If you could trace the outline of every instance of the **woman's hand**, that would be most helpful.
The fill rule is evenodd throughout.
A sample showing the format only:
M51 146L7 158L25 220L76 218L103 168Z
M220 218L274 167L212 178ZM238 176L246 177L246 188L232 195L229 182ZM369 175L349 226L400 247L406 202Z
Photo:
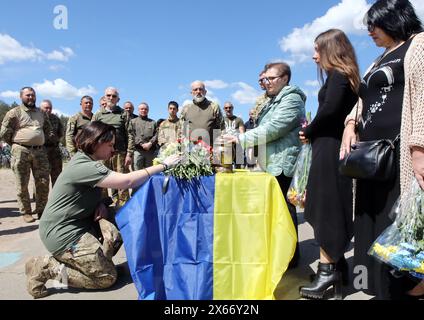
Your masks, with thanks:
M175 167L181 160L181 156L177 155L171 155L161 162L169 168Z
M351 150L352 145L356 144L357 140L357 139L355 131L355 126L354 122L349 122L346 126L343 135L340 151L340 160L345 158L345 156L349 154Z
M419 147L413 147L412 149L411 147L412 164L415 175L416 178L421 188L424 190L424 149Z
M300 131L299 134L299 139L301 140L302 144L308 144L309 142L309 141L305 136L303 131Z

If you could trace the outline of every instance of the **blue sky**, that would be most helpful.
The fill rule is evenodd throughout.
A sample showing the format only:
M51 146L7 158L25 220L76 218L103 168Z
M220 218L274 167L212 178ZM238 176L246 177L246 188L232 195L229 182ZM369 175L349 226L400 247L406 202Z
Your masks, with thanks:
M332 27L340 28L347 33L356 49L362 72L382 50L375 47L361 23L364 14L372 1L360 0L299 0L295 1L281 0L244 1L238 0L217 0L213 1L173 0L139 1L131 0L111 1L89 0L46 0L40 1L26 0L2 1L2 16L0 28L0 99L8 103L19 100L16 95L21 87L29 85L36 88L38 104L44 98L52 99L55 110L67 115L72 115L79 111L79 98L86 93L95 98L95 111L106 87L115 86L120 90L121 105L128 100L137 105L141 102L148 102L150 106L150 117L156 120L167 116L167 102L174 99L181 104L190 98L190 83L195 80L206 81L209 97L222 105L228 100L233 102L236 114L247 120L248 111L254 103L255 97L261 93L257 84L258 74L266 63L281 60L289 62L293 73L292 83L301 87L308 94L307 109L316 113L318 85L316 67L311 59L313 51L313 41L316 35ZM424 0L412 0L420 16L424 18ZM59 4L63 10L53 12ZM57 29L57 23L66 29ZM67 15L67 21L59 20Z

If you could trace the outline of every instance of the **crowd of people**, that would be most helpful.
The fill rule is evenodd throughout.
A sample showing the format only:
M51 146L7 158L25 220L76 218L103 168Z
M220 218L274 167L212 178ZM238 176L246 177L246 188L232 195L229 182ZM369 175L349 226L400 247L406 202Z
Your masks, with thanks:
M69 119L66 130L61 127L60 120L52 114L52 102L45 100L36 108L36 92L28 86L19 92L23 104L8 112L2 123L0 138L12 146L12 168L15 174L19 209L26 222L33 222L35 213L40 220L40 237L51 256L33 258L26 263L27 290L35 299L48 295L45 285L47 280L66 277L69 287L96 289L111 287L117 277L112 258L122 243L109 206L113 201L118 208L130 199L129 189L135 190L152 176L177 164L181 160L177 154L168 158L161 164L153 167L152 162L158 150L184 135L211 144L219 137L234 146L234 164L239 167L257 165L276 178L283 192L294 225L297 231L297 208L288 201L287 196L302 143L312 143L312 159L307 188L305 219L313 227L315 239L320 246L318 270L311 278L311 283L300 288L300 296L310 299L323 299L328 289L333 286L333 297L342 299L342 287L351 281L345 254L354 236L354 265L366 266L368 288L363 291L380 299L417 299L424 296L424 283L375 260L367 254L372 243L392 223L389 213L396 201L414 178L424 190L424 39L423 26L409 0L377 0L363 18L370 36L377 46L386 49L361 78L354 48L344 31L331 28L315 38L313 59L317 65L322 86L318 96L319 108L312 122L304 127L306 96L300 88L291 83L291 67L285 62L269 63L259 74L259 85L264 92L250 111L247 123L234 114L234 104L225 102L222 112L218 104L206 98L207 91L204 82L195 81L191 84L192 102L184 106L178 118L179 106L174 100L168 103L169 118L159 123L149 118L149 105L145 102L138 105L138 116L134 116L134 104L129 101L119 108L120 95L116 88L108 87L99 102L100 110L93 115L93 98L88 96L81 97L81 111ZM338 161L348 155L357 140L395 139L399 134L401 143L397 146L396 175L388 182L357 180L355 202L352 195L353 180L340 174ZM66 147L73 157L64 170L58 154L58 144L62 135L66 135ZM30 170L35 177L36 207L32 213L28 189ZM289 267L296 267L301 255L298 243ZM49 195L50 178L53 188Z

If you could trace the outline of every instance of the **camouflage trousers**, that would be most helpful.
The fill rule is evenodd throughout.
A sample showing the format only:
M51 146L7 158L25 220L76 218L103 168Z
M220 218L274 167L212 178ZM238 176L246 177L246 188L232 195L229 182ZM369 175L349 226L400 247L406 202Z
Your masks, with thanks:
M103 161L103 164L108 168L119 173L129 173L129 169L125 167L125 161L126 153L116 153L113 157L108 160ZM129 198L129 190L112 190L112 197L114 198L116 205L123 206ZM107 189L103 189L103 197L108 197L108 193Z
M62 170L63 163L62 162L62 155L60 150L58 146L54 146L56 147L46 147L48 159L50 167L50 177L52 185L52 188L55 183Z
M155 154L154 150L144 151L146 150L140 151L136 150L134 153L134 170L138 170L149 167L153 165L153 161L155 157L156 154Z
M32 169L35 183L36 206L34 214L41 215L47 203L49 191L49 163L45 148L35 149L28 148L14 143L11 150L11 167L14 173L16 183L17 199L19 210L22 214L32 214L32 212L28 187L30 176L30 172Z
M62 276L61 281L69 286L74 288L97 289L103 289L111 287L116 281L117 277L117 272L113 262L112 257L122 244L122 240L118 230L113 224L104 219L99 221L103 237L103 245L90 233L85 233L77 243L68 250L62 254L53 257L66 267L67 280Z

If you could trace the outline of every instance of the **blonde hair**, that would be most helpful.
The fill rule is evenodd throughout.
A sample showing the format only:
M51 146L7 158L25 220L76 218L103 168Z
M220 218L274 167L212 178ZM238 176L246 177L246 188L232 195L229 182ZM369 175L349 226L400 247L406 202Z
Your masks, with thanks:
M323 81L323 70L327 73L332 70L337 70L348 78L352 89L356 93L358 93L360 84L360 79L358 63L354 49L351 43L344 32L338 29L330 29L317 36L315 43L317 50L320 55L319 70L319 77L322 83Z

